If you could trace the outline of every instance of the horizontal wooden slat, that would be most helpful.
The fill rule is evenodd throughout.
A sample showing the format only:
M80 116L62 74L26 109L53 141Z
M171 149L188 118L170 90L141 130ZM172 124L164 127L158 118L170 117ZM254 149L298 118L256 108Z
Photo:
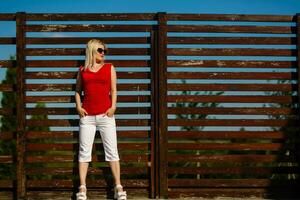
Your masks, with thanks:
M52 115L67 115L74 114L78 115L78 113L74 106L74 108L64 108L54 107L52 108L27 108L25 109L25 113L31 115ZM151 110L151 108L149 107L118 107L115 112L115 114L150 114Z
M296 73L290 72L168 72L167 74L167 78L170 79L236 79L241 80L239 79L246 80L284 80L288 79L288 80L292 79L296 79L297 75Z
M10 45L15 44L16 44L16 38L14 37L0 37L0 44Z
M25 74L25 78L28 79L75 79L77 75L77 72L28 72ZM150 79L150 73L146 72L117 72L118 79Z
M258 188L234 188L236 187L230 188L210 188L204 187L200 189L198 188L187 188L169 187L168 190L169 191L168 196L170 198L181 198L192 199L196 197L203 198L214 199L212 198L236 199L274 199L280 198L283 199L296 199L299 197L300 193L297 189L297 185L293 187L273 187L275 188L270 187Z
M56 155L50 156L43 155L45 156L27 156L26 158L26 162L31 163L57 163L63 162L61 163L72 162L76 162L78 158L71 155L69 156ZM132 154L134 155L120 155L121 158L123 162L131 162L146 163L149 161L150 157L147 155L138 155ZM101 159L100 156L98 156L93 155L92 158L93 162L100 162L105 161L103 155Z
M206 102L210 103L214 102L235 103L293 103L297 102L297 97L289 96L253 96L255 95L250 96L250 95L241 96L235 95L237 96L233 96L225 95L227 96L207 95L197 95L199 96L191 95L185 95L187 96L179 95L171 95L167 96L167 101L170 102L198 102L198 103L202 102Z
M51 151L49 150L56 151L71 151L78 150L78 144L64 143L57 143L53 144L47 143L28 143L26 146L26 150L30 152L31 151ZM118 150L148 150L149 148L149 143L120 143L119 141L118 146Z
M290 49L268 49L248 48L168 48L167 51L167 55L170 56L281 56L296 56L297 54L296 50ZM111 54L114 55L116 54Z
M16 14L14 13L0 13L0 21L15 21Z
M1 155L0 158L0 163L4 164L5 163L13 163L13 157L10 155Z
M256 15L246 14L248 15L240 14L174 14L170 13L168 14L167 15L167 20L174 21L184 20L185 21L239 21L268 22L290 22L295 21L295 19L294 15Z
M13 84L0 84L0 91L6 92L10 92L14 91L13 86Z
M240 44L247 45L245 44L252 45L295 45L296 43L296 38L286 37L168 37L168 44L210 44L208 45L215 44Z
M168 32L198 32L219 33L258 33L279 34L289 34L296 33L296 29L295 27L287 26L254 26L226 25L168 25L167 28Z
M29 67L71 67L75 67L79 68L80 65L84 65L84 61L80 60L51 60L51 62L48 61L50 60L27 60L26 62L26 66ZM116 67L136 67L134 66L141 67L146 67L150 65L150 61L144 60L110 60L106 59L106 62L111 63Z
M198 142L200 143L168 143L168 149L171 150L221 150L241 150L245 151L252 150L268 150L277 151L282 149L284 145L279 143L231 143L223 144L217 143L219 144L213 143L202 143Z
M28 84L24 87L29 91L75 91L75 84ZM149 91L150 89L150 84L143 84L137 83L135 84L118 84L117 87L118 91L123 91L121 90L128 91ZM0 85L0 91L1 89L1 83Z
M236 175L245 174L249 175L260 174L268 175L277 174L289 174L294 173L292 174L300 173L300 169L297 167L225 167L183 167L169 167L168 170L168 174L202 174L200 175L209 174L238 174Z
M78 126L79 120L75 119L71 119L67 120L66 119L56 120L51 120L49 119L45 120L41 120L27 119L26 122L28 126ZM146 119L131 119L127 120L121 119L116 119L116 122L118 126L150 126L150 120Z
M284 181L282 180L259 179L231 179L233 180L225 179L212 179L214 180L208 179L170 179L169 178L168 183L170 187L200 187L218 187L216 188L223 187L235 187L239 188L244 187L253 187L251 188L260 187L281 186L293 185L293 183L297 183L297 181L295 180Z
M169 119L168 121L168 125L171 126L287 126L298 125L297 120L283 120L263 119L192 119L194 120L188 119Z
M236 163L234 164L241 163L264 163L285 162L289 162L289 163L293 162L297 162L297 159L293 157L282 156L274 155L259 155L255 154L239 155L173 155L169 154L168 157L168 162L197 162L218 163Z
M135 25L137 24L129 25L117 25L99 24L95 25L95 24L84 25L70 24L66 24L62 25L27 25L26 28L26 32L148 32L152 30L152 25Z
M73 180L57 180L53 179L51 180L27 180L27 187L30 188L72 188L76 187L76 186ZM149 181L144 179L125 179L121 181L128 187L139 187L137 188L144 187L149 187ZM106 188L107 186L107 184L106 180L100 179L96 180L92 180L88 179L86 183L90 186L88 187L99 188Z
M29 103L42 102L57 102L61 103L68 102L75 102L75 97L73 96L26 96L25 101L25 102ZM122 95L118 96L118 102L150 102L150 96L142 95L137 95L125 96Z
M72 56L85 55L85 49L83 48L26 48L25 51L26 56ZM146 48L110 48L108 53L106 54L111 55L139 55L137 56L146 55L150 55L150 49Z
M12 115L13 113L13 109L7 108L0 108L0 115Z
M261 108L258 107L254 108L246 108L226 107L227 108L222 107L218 108L208 107L201 107L195 108L189 107L191 108L179 107L168 107L167 112L169 114L203 114L212 115L210 114L219 115L249 115L296 115L299 113L299 109L287 108L267 108L269 107Z
M58 13L49 13L45 14L41 13L28 13L26 17L27 21L108 21L114 20L121 21L133 21L131 20L137 21L141 20L145 21L154 20L156 19L156 14L154 13L101 13Z
M28 139L32 139L55 138L70 138L70 139L74 138L78 138L78 131L73 131L75 132L69 131L30 131L26 132L26 138ZM117 132L118 138L149 138L150 136L150 131L124 131L118 130Z
M13 180L0 180L0 188L12 188L13 186ZM1 192L3 192L2 190L0 193L1 196Z
M9 140L13 139L13 135L14 133L13 132L5 131L1 131L0 136L0 140Z
M296 68L297 63L294 61L250 61L242 60L244 61L228 60L168 60L167 62L167 66L170 67L209 67L230 68Z
M57 181L51 182L51 183L53 187L54 185L55 190L51 190L51 186L47 188L41 188L38 190L33 189L26 192L26 197L31 200L39 200L54 199L58 200L59 199L70 199L74 194L73 189L79 186L75 183L74 183L63 190L58 190L60 189L60 185L56 186ZM88 187L88 199L94 200L101 199L111 199L113 198L113 194L112 192L108 192L108 188L104 188L101 184L104 184L105 186L109 185L110 186L109 191L113 191L112 186L107 183L108 182L103 183L99 182L91 182L93 183L93 187ZM147 199L149 196L149 189L146 187L139 187L137 188L133 186L133 188L130 188L126 187L127 194L130 194L130 196L135 198L136 199ZM7 199L2 199L5 200L9 200L13 199L12 197ZM88 180L88 184L90 185L90 180ZM39 187L38 184L40 183L36 183L37 187ZM100 184L100 189L99 187Z
M78 38L70 37L57 37L53 38L45 37L29 37L25 40L27 44L61 44L85 44L91 39L88 37L82 37ZM94 37L92 38L99 39L108 44L145 44L150 43L150 38L148 37L104 37L106 38L100 37Z
M282 139L287 137L285 132L277 131L168 131L168 138L172 139L175 138L187 139L191 138L204 139L204 138L209 139L216 139L220 138L224 139L228 139L249 138L270 139Z
M167 84L167 89L170 91L198 91L196 90L203 91L282 91L286 92L293 91L297 91L297 85L295 84L254 84L256 83L250 84L199 84L178 84L171 83Z
M16 61L14 60L0 60L0 67L6 68L10 68L16 66Z
M78 170L78 168L70 167L61 168L63 167L48 168L44 167L42 168L30 168L26 170L26 174L29 175L47 175L51 174L52 175L59 175L63 174L66 175L70 175L74 174L74 171ZM142 167L122 167L121 172L123 174L145 174L149 173L148 168ZM105 174L111 169L108 167L97 168L95 167L91 167L87 170L89 170L89 174L100 175Z

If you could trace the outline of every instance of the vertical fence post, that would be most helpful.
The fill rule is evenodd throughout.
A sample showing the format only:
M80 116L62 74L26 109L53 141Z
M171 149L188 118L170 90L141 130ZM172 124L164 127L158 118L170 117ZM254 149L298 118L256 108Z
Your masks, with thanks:
M153 28L150 33L150 45L151 52L150 63L151 69L150 67L151 79L151 97L150 95L151 101L151 182L150 197L154 199L157 197L158 193L158 180L159 182L158 173L158 147L158 141L157 137L158 129L158 96L157 91L159 90L158 83L157 62L157 26L153 26Z
M300 110L300 13L297 13L296 16L296 32L297 50L297 69L298 73L297 80L298 87L297 91L297 95L298 99L297 100L298 106L298 110ZM298 142L297 143L296 149L298 153L298 156L296 157L298 165L300 162L300 158L299 153L300 155L299 150L300 150ZM298 112L298 118L299 116L298 123L299 125L300 119L300 115ZM299 139L299 136L296 138Z
M17 170L16 175L16 180L17 178L16 184L17 190L16 195L17 199L26 199L26 184L24 168L25 152L25 114L24 110L25 102L24 100L25 96L25 86L24 88L25 81L24 77L25 67L25 57L24 53L25 45L25 34L26 12L17 12L16 15L16 50L17 72L17 86L16 84L17 100L16 106L17 114L17 125L16 130L17 134L16 139L17 156L16 160L17 160L16 166Z
M158 154L158 179L159 198L168 198L168 171L167 173L168 161L167 157L168 151L167 128L167 66L167 17L166 12L159 12L157 15L158 22L157 31L157 43L156 47L157 63L155 67L155 72L157 76L157 91L155 91L157 95L156 103L157 101L158 123L157 138L158 150L157 148Z

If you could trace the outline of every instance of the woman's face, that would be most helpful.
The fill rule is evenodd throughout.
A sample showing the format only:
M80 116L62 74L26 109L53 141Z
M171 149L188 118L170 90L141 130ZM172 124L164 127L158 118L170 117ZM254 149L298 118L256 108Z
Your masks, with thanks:
M105 49L103 45L101 44L99 44L94 52L94 56L96 60L96 61L101 62L99 61L104 61L104 55L105 57L104 49ZM102 49L102 53L101 51L100 49Z

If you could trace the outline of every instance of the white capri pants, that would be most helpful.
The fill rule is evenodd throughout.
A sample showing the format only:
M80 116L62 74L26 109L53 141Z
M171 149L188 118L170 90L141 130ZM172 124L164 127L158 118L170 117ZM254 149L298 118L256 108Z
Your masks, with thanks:
M88 115L80 118L79 125L79 162L91 162L92 160L91 153L92 155L92 149L94 141L96 130L98 129L100 133L104 149L105 157L105 161L119 161L119 156L117 146L117 141L116 126L114 114L112 117L109 117L105 114L101 114L99 115Z

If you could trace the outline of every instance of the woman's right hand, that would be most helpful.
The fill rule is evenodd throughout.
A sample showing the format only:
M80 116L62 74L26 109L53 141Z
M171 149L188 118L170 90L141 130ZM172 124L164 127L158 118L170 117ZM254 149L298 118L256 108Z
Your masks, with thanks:
M77 108L77 111L80 117L81 118L87 115L88 114L86 110L84 108L80 107L81 108Z

